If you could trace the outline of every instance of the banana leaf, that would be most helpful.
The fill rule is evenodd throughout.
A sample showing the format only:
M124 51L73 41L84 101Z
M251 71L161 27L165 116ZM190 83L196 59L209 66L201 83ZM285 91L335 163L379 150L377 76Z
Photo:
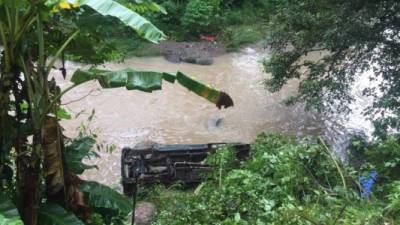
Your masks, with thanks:
M81 191L84 193L90 207L96 211L99 212L108 210L112 212L117 212L117 214L126 215L132 211L132 207L130 202L128 198L116 191L107 186L106 186L94 181L84 181L81 185Z
M65 160L68 167L73 173L78 174L82 174L85 170L90 169L97 168L97 166L95 165L88 165L82 162L84 158L89 158L93 157L98 158L99 156L96 152L92 150L95 144L95 139L91 137L80 137L78 138L73 140L70 144L65 147Z
M173 83L176 81L189 90L215 104L219 108L223 107L227 108L234 105L230 96L224 92L215 89L208 85L206 85L201 82L178 71L177 73L168 73L149 71L136 71L130 68L116 71L102 70L95 68L91 68L88 70L76 70L72 77L71 81L77 85L78 85L91 80L98 80L100 84L103 88L110 88L125 87L129 90L138 90L146 92L151 92L157 90L161 90L163 80Z
M22 220L21 220L17 209L11 200L7 197L6 197L4 193L0 193L0 225L23 225L23 224Z
M56 204L49 203L45 203L47 204L44 204L40 207L39 212L38 224L43 225L84 225L84 223L71 212L70 212L66 210L62 207Z
M158 43L166 38L165 34L150 22L146 19L135 12L129 9L115 1L109 0L80 0L78 4L88 6L96 11L102 15L107 16L111 16L117 18L126 25L132 28L142 37L154 43Z
M158 13L159 12L165 15L167 15L168 14L165 8L159 4L151 0L138 0L134 1L127 3L127 7L128 7L136 12L141 13L154 12Z

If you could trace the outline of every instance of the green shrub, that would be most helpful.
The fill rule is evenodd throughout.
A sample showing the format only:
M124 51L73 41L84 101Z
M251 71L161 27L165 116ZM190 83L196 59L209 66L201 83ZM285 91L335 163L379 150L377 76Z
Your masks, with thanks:
M164 1L161 5L164 7L168 14L167 15L160 15L160 19L164 20L164 22L173 23L180 20L180 17L183 15L185 7L184 9L184 6L186 5L177 3L175 1L167 0L169 1Z
M267 135L263 134L259 136L252 146L251 156L248 161L238 163L226 148L215 155L210 156L209 162L216 162L216 170L222 165L224 169L222 173L214 173L212 180L204 183L197 188L194 193L178 191L174 191L160 187L151 195L156 197L156 203L159 208L154 224L169 224L173 225L194 224L284 224L341 224L345 225L350 224L396 224L400 222L396 215L399 209L399 186L393 186L392 194L387 197L380 199L372 198L368 200L360 198L357 182L357 173L350 168L343 166L321 141L315 144L309 141L298 143L283 136L271 134ZM388 204L390 208L384 209Z
M390 136L386 139L378 142L371 145L366 144L359 138L355 138L352 140L352 144L349 149L350 156L350 160L354 167L361 173L365 173L373 170L377 172L378 176L378 183L380 184L375 193L381 196L385 196L389 192L393 190L390 185L384 185L400 179L400 143L398 139Z
M220 40L224 43L227 48L228 51L235 51L239 49L242 45L246 44L255 43L255 42L263 40L264 36L264 29L262 25L256 25L258 24L254 25L238 25L230 26L222 30L222 32L220 36Z
M181 23L183 27L187 32L189 34L193 36L200 34L209 34L215 32L220 24L219 21L220 18L218 14L219 12L220 0L190 0L186 7L185 13L181 19Z
M400 219L400 181L395 181L397 182L392 182L394 183L390 185L390 192L387 196L389 203L386 208L386 212L387 214L395 217L396 219Z
M151 21L171 38L175 40L181 41L185 40L184 38L183 29L180 22L183 15L185 11L186 5L186 1L181 1L167 0L161 2L161 6L165 8L167 14L153 13L148 15L150 21Z
M225 8L244 8L249 6L257 6L255 7L265 6L274 2L276 0L254 0L250 1L246 0L221 0L221 6Z

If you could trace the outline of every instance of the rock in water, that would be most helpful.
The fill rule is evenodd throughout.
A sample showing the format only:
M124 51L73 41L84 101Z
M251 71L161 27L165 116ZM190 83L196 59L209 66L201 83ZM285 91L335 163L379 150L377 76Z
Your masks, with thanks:
M216 118L212 118L207 121L206 127L208 131L213 131L217 129L221 126L223 122L223 118L219 117L214 117Z
M180 60L184 62L195 64L197 60L197 57L192 55L184 55L186 56L181 56Z
M203 65L212 65L214 61L213 62L213 58L209 57L202 57L197 59L196 60L196 64Z
M159 45L161 54L169 61L175 63L184 62L201 65L210 65L214 62L213 58L222 54L225 53L225 48L221 45L208 42L164 42Z
M151 224L153 218L155 214L155 211L156 209L154 204L149 202L142 202L138 204L137 203L135 210L135 224L140 225L147 225Z

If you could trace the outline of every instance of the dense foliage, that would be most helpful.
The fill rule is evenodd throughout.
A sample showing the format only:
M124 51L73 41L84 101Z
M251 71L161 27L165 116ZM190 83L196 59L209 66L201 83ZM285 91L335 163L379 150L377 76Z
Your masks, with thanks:
M220 22L219 15L218 16L219 10L220 0L190 0L186 7L185 13L181 19L182 24L184 29L191 33L193 35L212 33L216 28Z
M266 32L265 28L267 15L271 10L270 2L266 0L253 1L211 0L204 1L194 0L183 1L179 0L160 0L159 3L165 10L166 14L153 11L145 15L149 18L169 36L169 39L177 41L198 41L201 35L212 35L216 37L217 42L221 43L227 46L228 50L236 50L242 45L263 40ZM119 40L125 49L130 49L130 54L139 55L143 55L143 51L136 48L136 44L123 42L124 38L118 38L118 32L115 32L114 38ZM153 49L152 54L158 54Z
M209 158L210 162L215 162L215 172L212 176L211 180L200 185L193 193L176 191L160 187L155 189L151 195L160 208L154 224L280 224L390 224L396 224L400 222L399 188L398 171L400 167L398 153L398 142L389 141L368 148L362 147L365 151L372 151L379 155L380 151L398 155L391 160L398 162L388 166L378 157L366 157L362 165L370 166L356 169L345 166L334 156L321 140L313 143L309 140L304 140L300 143L282 136L273 134L261 134L252 146L250 159L241 163L236 160L230 149L224 149ZM370 180L369 174L375 170L377 171L377 178L369 188L359 177Z
M378 115L377 134L387 138L370 146L357 139L353 141L351 167L342 165L331 152L322 140L297 142L279 135L261 135L253 145L250 158L244 162L238 162L228 147L209 157L209 162L217 162L215 173L192 193L171 191L163 188L155 189L149 196L160 208L153 224L400 224L400 147L398 137L385 135L387 131L399 129L400 103L399 55L400 49L400 2L393 0L376 1L370 0L331 1L327 0L306 1L302 0L287 1L267 0L248 1L242 0L162 0L155 2L148 0L83 0L79 1L53 0L0 0L0 224L30 225L65 224L124 224L131 209L130 201L113 189L99 183L80 179L77 175L97 166L83 163L82 159L98 156L94 150L96 135L82 131L76 139L66 141L59 121L70 117L61 106L60 97L74 87L90 80L98 80L103 88L121 87L148 92L161 89L163 81L176 82L221 107L234 105L229 96L181 73L139 71L129 68L117 71L94 68L74 71L71 80L72 85L62 91L53 77L56 68L66 80L65 58L96 65L109 60L121 59L132 50L149 49L139 38L156 44L167 36L138 12L152 19L176 40L198 40L200 35L214 35L232 50L243 44L260 40L265 33L264 24L269 21L269 43L273 54L265 63L266 71L273 74L267 84L271 91L277 91L291 78L301 78L298 95L290 98L288 102L306 101L309 108L346 110L347 103L352 100L348 92L358 74L372 70L371 79L381 82L379 87L365 89L364 94L375 96L375 105L368 112L371 117ZM323 52L317 60L302 60L305 55L316 52ZM137 39L128 39L135 34Z
M77 176L87 169L95 168L95 165L87 165L81 162L85 158L98 155L92 150L95 140L93 135L81 136L69 143L66 139L59 121L71 117L61 106L61 99L63 95L78 85L91 80L97 80L103 88L125 87L129 90L138 90L148 92L160 90L163 82L178 83L215 104L218 108L233 106L233 102L228 95L179 72L175 73L168 73L149 71L139 71L129 68L118 71L111 71L92 67L86 70L75 70L71 77L71 86L61 90L53 76L61 76L66 80L68 75L65 66L65 56L92 64L102 63L112 58L114 48L107 39L101 22L127 27L141 38L156 44L165 38L164 33L139 14L113 0L82 0L78 1L54 0L32 0L6 1L0 0L0 191L0 224L23 223L27 225L68 224L122 224L131 209L130 201L114 190L97 182L84 181ZM145 9L162 11L161 7L150 1L144 1L139 4L126 4L131 8L140 11ZM56 68L61 73L53 73Z
M399 76L400 54L400 14L400 3L396 0L342 0L338 1L322 0L313 1L295 0L286 0L282 1L274 1L271 15L269 19L269 36L268 41L272 51L272 55L265 63L266 71L272 73L272 78L266 82L271 91L278 91L290 79L301 78L298 95L291 97L288 102L306 101L308 108L339 110L347 110L352 97L349 93L350 88L355 80L359 79L359 74L370 71L367 75L369 79L378 83L376 87L372 86L364 90L364 94L375 97L374 105L368 112L369 117L380 117L376 122L378 135L384 135L387 130L399 128L400 102L400 81ZM318 58L304 60L303 57L316 52L323 52Z

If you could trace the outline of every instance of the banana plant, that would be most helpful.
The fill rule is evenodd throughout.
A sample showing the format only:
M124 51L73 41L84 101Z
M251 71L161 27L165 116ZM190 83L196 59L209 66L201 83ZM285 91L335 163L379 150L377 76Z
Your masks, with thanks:
M104 16L109 16L114 17L118 19L123 23L128 26L134 29L140 36L149 41L154 43L158 43L166 38L166 35L149 21L135 12L124 6L115 1L109 0L63 0L58 2L58 4L54 4L54 7L64 9L72 9L87 6L91 8L100 14ZM55 2L50 0L49 0L51 2Z
M133 11L113 0L24 0L10 1L0 0L0 43L2 47L0 58L0 160L1 165L16 160L16 204L23 222L27 225L38 225L38 218L44 220L39 224L79 224L75 218L65 208L72 211L84 221L88 218L89 210L81 190L81 181L72 171L68 169L62 132L57 115L60 105L60 100L63 95L73 88L89 80L97 79L103 87L107 88L124 86L130 90L137 90L149 92L161 89L162 80L170 82L176 81L188 89L214 103L220 108L233 106L233 101L226 93L217 90L179 72L175 74L134 70L129 68L121 71L110 71L93 68L86 70L77 70L72 77L73 86L61 91L53 79L49 79L50 72L54 69L55 62L61 57L80 32L79 28L69 32L57 49L53 47L56 43L50 41L46 29L51 29L53 19L64 15L63 11L73 11L83 7L88 7L102 15L113 17L134 30L142 37L150 42L157 43L165 39L164 33L143 17ZM50 203L59 205L52 207L42 206L43 199ZM15 149L17 157L10 160L10 149ZM43 179L47 185L44 193L40 188ZM0 211L0 220L4 220L5 216ZM28 141L28 136L33 136L32 141ZM27 105L27 109L23 109L22 105ZM7 187L0 186L0 191ZM8 112L15 111L14 115Z

